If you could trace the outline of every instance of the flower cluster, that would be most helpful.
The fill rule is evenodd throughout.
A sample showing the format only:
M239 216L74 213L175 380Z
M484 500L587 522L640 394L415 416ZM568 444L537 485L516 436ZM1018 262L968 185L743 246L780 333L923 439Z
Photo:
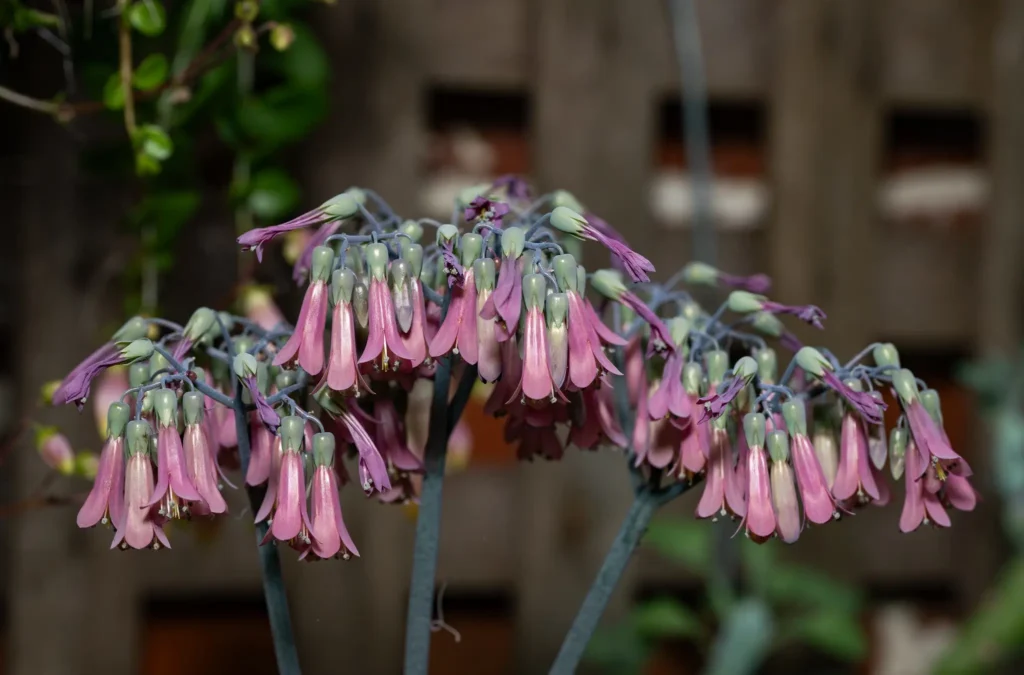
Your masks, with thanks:
M106 437L92 490L78 517L79 526L112 523L115 547L167 547L166 520L226 512L224 471L241 467L244 484L263 489L255 520L267 524L264 542L287 542L308 559L358 555L343 521L338 491L353 475L364 492L388 503L416 500L426 401L412 394L415 384L454 371L465 384L481 379L491 389L484 411L505 418L505 436L523 458L561 459L566 448L622 447L639 482L657 486L705 482L697 516L739 518L751 539L795 541L805 522L824 524L869 503L885 504L890 496L882 471L887 460L894 477L906 476L907 497L899 527L908 532L925 522L949 526L948 506L969 511L976 502L967 463L953 450L943 429L938 397L901 366L893 345L872 345L844 366L825 349L802 346L778 318L787 314L819 328L826 315L816 306L787 306L768 299L769 278L729 276L705 264L690 264L663 285L648 280L654 269L612 226L587 211L567 192L532 198L524 182L509 177L464 192L449 224L401 218L373 192L352 188L288 223L247 232L238 242L260 255L280 235L312 230L296 260L295 276L306 288L295 326L285 324L267 292L253 289L243 296L249 318L199 308L184 327L161 319L133 319L66 377L53 395L55 403L85 403L93 379L107 368L128 364L126 381L107 407ZM596 241L608 248L612 268L589 272L563 248L566 236ZM706 312L680 284L733 288L718 310ZM890 434L883 429L881 389L892 389L905 413ZM780 377L776 352L766 338L795 353ZM66 466L66 456L51 448L52 464ZM424 227L435 228L434 238L424 245Z

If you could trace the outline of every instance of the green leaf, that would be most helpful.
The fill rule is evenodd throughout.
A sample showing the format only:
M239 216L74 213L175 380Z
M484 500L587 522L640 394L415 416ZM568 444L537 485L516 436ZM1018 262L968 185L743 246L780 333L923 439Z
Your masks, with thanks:
M251 180L250 189L247 201L249 207L257 217L266 220L276 220L288 214L299 203L300 191L297 183L282 170L277 168L267 168L256 173Z
M784 563L778 560L775 548L768 544L759 545L747 541L742 551L745 576L753 591L773 606L791 606L817 608L835 608L849 612L857 612L861 605L861 598L856 589L814 570Z
M174 145L166 131L157 125L150 124L140 126L137 131L135 139L139 152L159 162L166 161L173 153Z
M751 675L768 655L772 643L773 625L771 613L765 604L757 600L748 598L736 603L723 622L716 640L712 648L707 667L705 671L706 675Z
M279 87L266 92L263 96L245 99L235 114L238 127L249 144L263 154L271 152L281 146L303 139L315 124L321 120L326 113L328 105L325 91L286 87Z
M150 91L155 89L162 85L166 80L169 68L167 60L163 54L156 53L146 56L133 73L132 81L134 88L144 91Z
M139 32L149 37L154 37L160 35L166 27L166 13L162 4L156 0L141 0L132 4L128 9L128 18L131 25Z
M697 614L687 606L668 597L647 602L635 608L630 617L631 622L643 638L651 639L670 638L692 638L701 635L703 631L703 627Z
M834 609L822 609L789 621L780 631L783 639L788 639L813 648L836 659L847 661L855 661L864 657L868 648L866 636L856 614Z
M123 108L125 103L124 92L121 83L121 78L117 72L108 78L104 86L103 93L103 101L105 106L110 110L119 110Z
M151 176L159 174L161 169L160 161L139 150L136 154L136 173L140 176Z
M656 520L649 527L643 541L664 556L678 562L695 573L705 575L709 572L711 547L710 536L711 530L704 523L676 520Z

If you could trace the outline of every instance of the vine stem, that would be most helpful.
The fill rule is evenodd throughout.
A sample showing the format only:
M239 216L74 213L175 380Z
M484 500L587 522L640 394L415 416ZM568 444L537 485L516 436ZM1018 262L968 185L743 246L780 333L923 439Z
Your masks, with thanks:
M0 98L18 106L39 112L52 115L56 115L62 111L62 105L55 102L38 99L20 93L0 85Z
M295 642L278 552L275 544L261 544L269 528L268 522L264 521L255 525L258 554L262 573L264 592L279 675L302 675ZM242 475L247 473L250 457L250 445L246 409L242 396L242 383L236 379L233 405ZM252 512L256 513L262 501L264 489L246 486Z
M131 26L128 17L129 0L118 0L117 5L120 14L119 21L119 69L124 102L124 124L130 140L134 142L136 127L136 122L132 83L133 68L132 53Z

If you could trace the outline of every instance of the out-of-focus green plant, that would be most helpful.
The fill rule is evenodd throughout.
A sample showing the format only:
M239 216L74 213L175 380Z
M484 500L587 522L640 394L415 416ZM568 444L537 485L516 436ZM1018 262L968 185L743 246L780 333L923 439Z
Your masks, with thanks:
M989 428L995 482L1003 503L1003 524L1008 538L1015 548L1017 554L1005 567L980 608L966 621L958 637L939 661L936 672L942 675L953 675L989 672L1010 657L1019 657L1024 640L1024 347L1016 362L995 358L970 364L962 369L960 379L977 392L981 410Z
M771 544L759 545L744 539L740 544L742 592L725 587L712 571L712 531L700 523L678 520L660 520L652 524L643 542L702 579L707 590L706 605L696 609L673 598L661 597L638 604L622 623L609 629L591 643L588 658L612 674L640 673L655 648L666 640L692 640L708 655L705 672L709 675L742 675L753 672L772 652L799 644L839 660L855 661L865 656L868 642L859 620L863 602L857 590L814 570L784 562L777 555L778 547Z
M89 148L85 156L87 170L122 177L135 176L136 203L124 220L139 242L138 255L126 271L128 313L156 311L158 274L170 267L175 237L211 194L230 203L240 231L283 218L299 204L300 188L279 165L280 150L304 137L326 113L329 63L312 32L297 19L314 0L185 0L168 4L162 0L112 0L107 8L45 3L45 9L34 9L24 0L0 0L0 25L13 58L23 42L40 38L57 48L64 57L65 87L48 98L34 98L0 85L0 99L53 117L59 124L72 125L82 116L96 114L116 115L125 129L119 141L108 147ZM209 186L224 186L220 196Z

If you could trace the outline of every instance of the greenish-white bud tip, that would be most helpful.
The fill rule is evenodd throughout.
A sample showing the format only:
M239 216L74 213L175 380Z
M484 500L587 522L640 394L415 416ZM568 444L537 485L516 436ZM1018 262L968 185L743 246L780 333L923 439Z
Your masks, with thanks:
M405 220L399 229L399 231L406 235L413 243L418 243L421 239L423 235L423 228L419 223L413 220Z
M708 379L711 384L716 385L722 382L729 367L729 360L728 353L722 350L711 350L705 356L705 367L708 374Z
M149 423L144 420L132 420L127 423L125 431L127 445L131 455L148 454L150 449L150 440L152 435Z
M757 351L755 355L758 365L758 376L761 381L767 384L772 384L776 382L778 374L777 354L773 348L765 348Z
M312 454L316 466L329 466L333 465L336 445L335 436L331 433L316 433L312 439Z
M460 208L465 208L478 197L482 196L489 191L491 187L491 183L481 183L462 189L459 194L457 200Z
M712 266L702 262L691 262L685 266L683 271L684 279L687 283L701 285L717 285L718 270Z
M359 212L359 203L350 191L346 191L333 197L322 204L320 210L324 213L335 218L342 219L351 218Z
M940 400L938 392L934 389L926 389L920 392L920 399L927 412L937 424L942 425L943 421Z
M768 433L766 437L766 447L768 448L769 454L773 462L787 462L789 455L789 440L787 432L783 430L776 429Z
M157 389L151 393L153 407L158 417L159 424L164 427L170 427L176 425L177 415L177 397L174 391L167 389Z
M356 284L356 279L355 274L349 269L343 267L333 271L331 281L331 290L332 300L335 305L340 303L351 304L352 300L353 290Z
M496 274L496 266L494 261L489 258L479 258L473 262L474 280L476 287L479 291L484 291L493 290L495 286Z
M566 253L553 258L552 263L553 274L560 288L564 291L577 291L577 265L575 257Z
M116 343L128 343L146 336L148 332L148 327L143 318L135 315L121 326L113 335L112 341Z
M282 369L276 375L274 379L275 386L279 391L295 384L298 382L298 374L296 370Z
M586 274L586 269L581 265L577 265L576 274L576 292L580 294L581 296L585 294L586 290L586 283L587 279Z
M252 354L246 353L242 353L235 356L233 360L233 370L237 377L244 379L257 375L258 363L256 359Z
M458 237L459 231L456 226L449 224L445 224L436 229L436 244L439 246L443 244L453 244Z
M213 327L217 324L217 315L211 308L201 307L194 312L185 326L183 330L184 337L194 342L198 341L201 338Z
M362 328L366 328L368 324L369 305L368 290L366 286L362 283L357 283L353 290L352 300L352 304L357 322Z
M248 352L255 344L254 339L250 336L241 335L235 338L232 342L233 353L237 355L243 353Z
M410 267L410 274L415 278L421 278L423 267L423 248L420 244L416 243L403 242L400 251L401 258L409 263Z
M890 434L888 450L889 451L890 469L894 479L899 479L903 474L905 467L905 457L907 448L909 441L909 435L906 429L898 427L894 427Z
M552 195L552 205L555 207L565 207L577 213L581 213L585 211L584 207L576 198L573 194L565 190L557 190Z
M552 293L547 296L546 303L546 314L548 326L560 327L565 323L568 311L568 296L564 293Z
M520 227L508 227L502 231L500 240L503 257L509 258L514 260L519 258L523 253L525 246L525 233Z
M783 323L772 313L765 311L758 311L753 315L752 326L761 333L774 337L780 337L783 333L785 329Z
M390 278L392 289L401 289L406 283L410 275L410 268L407 261L399 259L391 263L390 270Z
M802 401L788 401L782 404L782 412L786 422L789 431L795 435L807 435L806 410Z
M165 373L170 371L170 363L161 353L154 353L149 360L148 380L152 380L158 376L158 373Z
M752 356L743 356L733 365L733 376L745 379L749 382L758 372L758 363Z
M331 271L333 267L334 257L334 252L330 247L324 246L316 246L312 252L311 275L311 282L320 282L327 283L330 279Z
M384 280L386 276L389 257L387 246L381 243L374 243L366 246L364 250L365 259L373 278L379 280Z
M523 277L522 287L524 300L528 309L543 309L547 292L547 281L541 274L529 274Z
M683 303L680 309L680 315L687 319L692 323L696 324L701 314L702 310L699 304L688 300L687 302Z
M591 286L598 292L610 299L618 301L627 290L621 275L617 270L606 269L602 269L594 272L591 277Z
M345 191L358 205L365 205L367 198L366 192L358 187L354 186Z
M736 290L731 292L728 298L728 308L732 311L738 313L747 313L759 311L763 308L763 304L766 299L764 296L741 290Z
M892 382L900 399L905 405L909 405L918 399L918 389L916 379L911 371L907 369L901 369L892 374Z
M111 404L108 409L107 418L107 432L108 438L113 438L120 437L124 434L126 425L130 419L131 411L128 405L122 402L118 401Z
M129 365L129 385L133 388L143 386L149 379L150 366L148 361L138 361Z
M748 413L743 420L743 427L748 447L764 447L766 436L766 420L764 415L759 413Z
M474 262L480 257L483 249L483 239L481 235L471 232L463 235L460 239L459 246L462 265L467 268L471 267Z
M686 340L691 328L691 322L685 318L680 316L670 318L666 322L668 327L673 341L676 346L682 346Z
M831 369L828 361L817 349L807 346L803 346L797 353L795 357L797 364L805 371L815 376L821 377L826 369Z
M182 406L185 424L191 426L198 425L203 421L204 403L205 396L199 392L194 391L186 392L182 397Z
M588 223L584 217L574 210L564 206L558 206L551 212L549 221L551 226L562 232L573 235L580 235Z
M892 366L900 369L900 360L898 351L893 343L883 343L875 346L872 351L872 356L877 366Z
M293 451L297 452L301 449L304 438L304 421L301 417L295 416L287 416L282 418L278 432L282 442L282 448L286 451Z
M121 349L121 356L124 360L131 361L142 359L149 359L154 353L154 347L152 342L148 339L138 339L129 343Z
M685 390L690 395L699 395L701 391L704 374L701 365L695 362L687 362L683 368L682 379Z

